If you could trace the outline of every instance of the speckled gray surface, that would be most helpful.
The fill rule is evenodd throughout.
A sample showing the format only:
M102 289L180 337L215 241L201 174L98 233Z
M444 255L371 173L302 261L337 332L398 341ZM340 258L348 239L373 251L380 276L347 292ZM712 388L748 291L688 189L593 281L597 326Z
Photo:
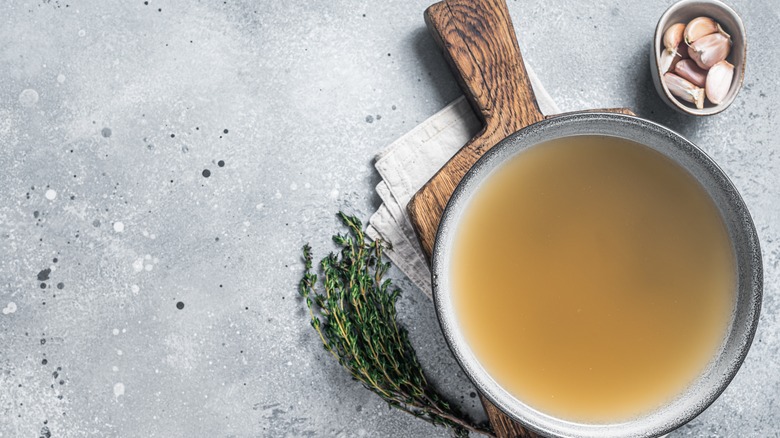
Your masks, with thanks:
M116 436L447 436L446 432L394 411L347 377L319 346L296 298L300 246L308 240L320 255L330 248L329 235L336 230L335 212L343 208L366 219L380 201L371 191L378 179L370 164L373 154L459 95L458 88L424 28L421 13L430 2L300 1L287 2L53 1L0 3L0 277L0 437L34 437L49 431L52 437ZM770 0L730 2L742 15L749 34L749 56L744 88L730 109L713 118L695 119L673 113L661 103L650 82L647 51L657 18L670 2L545 0L509 3L524 53L562 110L625 105L684 134L708 152L735 182L752 212L763 247L766 286L763 313L753 348L732 385L708 411L670 436L780 437L780 321L777 316L780 278L780 155L777 140L780 56L775 40L780 28L780 5ZM393 270L405 292L400 314L435 381L475 413L472 390L447 350L428 299Z

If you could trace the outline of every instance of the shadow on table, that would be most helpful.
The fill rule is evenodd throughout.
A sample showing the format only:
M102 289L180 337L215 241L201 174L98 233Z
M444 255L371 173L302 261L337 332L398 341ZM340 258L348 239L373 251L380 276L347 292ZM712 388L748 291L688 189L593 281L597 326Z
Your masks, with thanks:
M419 74L416 80L421 83L419 88L432 91L435 103L434 107L437 111L461 95L462 93L439 48L430 35L426 27L420 27L411 33L407 38L407 43L413 51L417 58L417 62L412 65L419 65ZM372 191L370 203L373 210L378 209L382 201L376 192ZM375 187L381 180L379 173L373 172L370 177L371 187ZM415 128L413 123L408 129Z
M414 31L410 37L411 44L422 68L423 73L417 81L422 82L423 88L433 90L439 103L438 107L442 107L457 98L462 94L457 82L444 58L440 49L434 41L426 27L421 27Z
M655 88L651 74L649 58L646 51L637 52L633 63L634 69L630 77L635 78L636 83L641 85L636 88L635 103L636 107L631 109L639 116L663 125L677 132L690 139L701 124L703 119L699 117L682 114L671 108L662 100Z

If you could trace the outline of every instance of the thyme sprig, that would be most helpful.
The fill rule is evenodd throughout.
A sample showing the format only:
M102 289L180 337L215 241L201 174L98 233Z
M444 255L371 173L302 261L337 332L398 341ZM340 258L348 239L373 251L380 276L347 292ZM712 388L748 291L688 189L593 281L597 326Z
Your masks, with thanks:
M348 233L333 235L333 241L342 249L337 253L331 253L319 263L323 276L321 290L317 289L318 276L314 272L310 245L302 247L305 270L299 285L299 291L309 310L312 326L318 334L324 346L353 377L392 406L435 425L449 427L459 436L468 436L469 430L492 436L491 430L486 426L476 424L443 398L427 380L404 328L397 323L396 303L401 292L389 279L382 280L391 264L383 262L384 241L367 241L362 229L362 223L355 217L339 212L338 217L348 229Z

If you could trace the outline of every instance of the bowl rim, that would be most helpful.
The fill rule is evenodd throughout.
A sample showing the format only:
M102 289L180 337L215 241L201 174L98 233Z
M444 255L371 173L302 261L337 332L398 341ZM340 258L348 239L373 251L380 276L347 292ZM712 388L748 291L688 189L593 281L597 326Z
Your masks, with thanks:
M690 115L701 116L715 115L725 110L732 104L744 84L744 77L747 60L747 34L741 18L734 9L719 0L681 0L668 7L658 21L655 28L652 49L652 56L654 61L652 66L654 76L658 79L658 84L663 91L667 101L673 108ZM701 109L688 106L679 101L677 97L671 94L663 79L663 74L660 69L660 63L661 43L663 39L663 35L673 15L683 8L701 6L710 5L718 8L732 17L737 25L736 33L732 31L732 39L738 35L742 41L743 49L739 56L742 62L733 64L739 64L735 91L729 95L725 101L719 104Z
M681 135L656 123L638 117L619 114L594 112L570 114L544 120L517 131L492 148L469 170L455 190L442 215L431 258L434 308L446 342L464 372L484 396L504 412L530 429L544 435L589 438L648 437L664 435L695 418L717 399L735 376L748 352L757 328L763 292L763 269L760 246L754 224L745 204L736 188L721 169L700 149ZM647 144L650 139L665 142L662 148L679 149L682 155L703 166L703 172L712 177L717 186L713 190L723 191L740 225L735 228L747 249L741 254L730 231L737 266L738 286L734 313L738 314L743 294L745 300L742 319L732 321L722 347L709 366L683 394L660 409L632 420L606 424L588 424L559 419L530 407L501 387L480 364L459 329L449 285L449 258L451 245L460 217L480 184L507 160L526 149L540 143L571 135L610 135L624 138L658 149ZM733 342L732 352L725 351L725 347ZM697 177L700 184L706 185Z

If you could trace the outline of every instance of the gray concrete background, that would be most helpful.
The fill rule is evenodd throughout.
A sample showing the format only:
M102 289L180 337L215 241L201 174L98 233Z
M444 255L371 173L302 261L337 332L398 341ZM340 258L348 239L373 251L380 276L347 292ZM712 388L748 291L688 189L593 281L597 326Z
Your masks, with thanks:
M90 1L48 0L40 2L7 1L0 4L0 341L0 437L35 437L50 432L52 437L113 436L447 436L447 432L391 409L350 379L318 345L294 289L301 273L298 248L310 241L319 257L331 248L328 237L337 229L334 213L342 209L366 219L380 202L371 190L379 179L370 164L374 153L461 94L424 28L421 14L430 1L188 1L176 0ZM780 158L777 139L780 5L773 1L731 0L744 19L749 35L749 57L745 86L730 110L702 120L676 114L662 105L651 85L646 56L655 22L671 1L510 1L523 52L563 110L626 105L683 133L718 161L743 194L755 220L764 252L766 290L760 327L747 361L727 391L708 411L671 436L780 437L780 322L777 317L780 273ZM480 416L473 390L452 359L439 332L431 303L395 270L392 274L404 291L400 313L432 378L466 408Z

